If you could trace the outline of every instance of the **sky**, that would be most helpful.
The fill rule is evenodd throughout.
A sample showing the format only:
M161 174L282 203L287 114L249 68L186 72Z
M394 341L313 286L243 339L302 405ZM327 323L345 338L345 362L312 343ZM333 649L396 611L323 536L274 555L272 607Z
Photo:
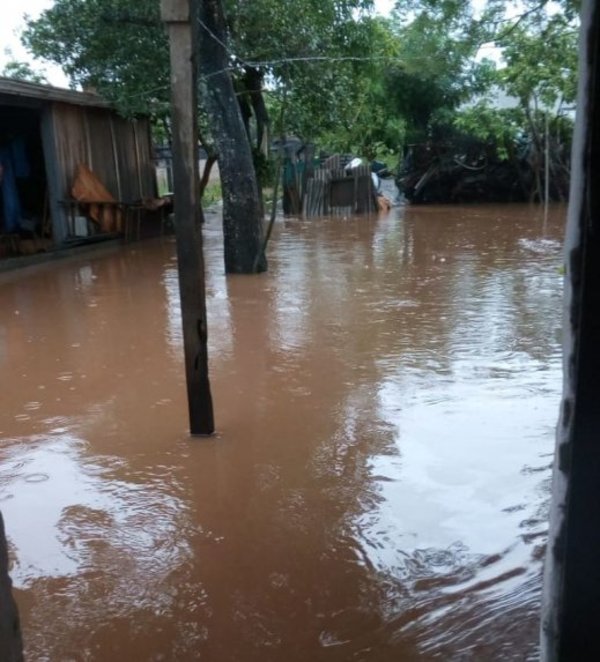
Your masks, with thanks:
M24 13L36 18L44 9L49 8L54 4L54 0L20 0L20 2L8 2L4 0L2 10L2 16L0 20L0 70L4 68L7 61L12 59L30 62L33 68L37 70L41 69L45 70L47 79L54 85L68 87L68 80L59 68L51 64L34 61L30 55L21 44L19 35L25 24L24 19Z

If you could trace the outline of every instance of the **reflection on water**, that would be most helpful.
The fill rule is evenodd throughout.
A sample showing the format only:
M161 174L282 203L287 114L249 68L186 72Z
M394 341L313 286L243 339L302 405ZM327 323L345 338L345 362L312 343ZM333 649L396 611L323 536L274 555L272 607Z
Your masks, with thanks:
M416 207L388 218L279 222L271 247L270 273L254 277L223 277L218 219L209 217L206 232L211 375L219 434L209 441L188 439L174 242L149 242L0 277L0 362L3 378L0 429L0 502L10 539L12 566L29 659L36 660L339 660L536 660L539 601L553 435L560 388L561 239L564 210L556 207L546 220L536 209L523 206Z

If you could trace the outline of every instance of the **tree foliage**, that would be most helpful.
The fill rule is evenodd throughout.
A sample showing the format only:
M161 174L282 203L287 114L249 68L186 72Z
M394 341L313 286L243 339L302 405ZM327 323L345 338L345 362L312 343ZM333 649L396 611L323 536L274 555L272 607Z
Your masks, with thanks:
M92 87L105 97L115 102L124 115L147 114L154 118L165 117L168 111L168 85L169 55L166 34L161 23L158 0L137 0L134 4L128 0L56 0L54 5L43 12L38 19L29 20L22 41L35 56L49 60L59 65L74 84L85 88Z
M465 0L399 0L391 17L374 16L372 0L223 0L226 18L227 70L232 76L245 125L256 151L265 148L267 136L273 133L271 117L279 117L285 96L284 129L322 147L367 155L401 153L403 145L428 141L446 125L497 146L499 158L509 158L510 146L526 135L538 151L548 121L563 152L568 141L569 108L574 102L576 84L578 0L520 0L516 2L489 0L477 11ZM158 119L166 117L168 106L168 50L156 0L56 0L55 6L30 23L23 39L35 54L60 64L75 84L92 85L127 114L146 113ZM512 99L513 108L502 108L504 98ZM482 54L495 54L495 59L483 59Z
M411 71L410 56L395 77L399 89L405 89L397 95L397 107L408 119L409 142L422 143L441 141L451 136L457 145L446 149L459 155L463 146L469 143L469 152L477 151L487 159L506 161L514 165L515 177L520 178L532 199L544 197L545 167L549 166L553 197L565 197L567 192L573 104L575 99L577 70L578 3L572 0L557 2L531 0L509 3L498 0L488 0L476 14L470 4L451 0L409 0L398 3L394 21L399 24L398 34L403 35L405 52L412 32L418 44L419 35L424 35L423 50L427 63L426 72ZM495 55L495 60L481 58L483 53ZM411 89L414 74L416 85Z
M361 58L369 57L372 42L368 18L373 0L299 0L286 4L284 11L279 0L228 0L227 5L233 46L236 57L236 75L241 84L242 91L246 89L244 73L256 72L264 90L268 92L270 99L267 103L278 117L282 96L286 95L286 129L311 141L335 127L348 126L352 111L349 107L363 79L360 69Z
M41 84L47 83L47 79L43 72L40 72L33 69L29 63L16 60L13 59L8 61L5 65L0 75L7 78Z

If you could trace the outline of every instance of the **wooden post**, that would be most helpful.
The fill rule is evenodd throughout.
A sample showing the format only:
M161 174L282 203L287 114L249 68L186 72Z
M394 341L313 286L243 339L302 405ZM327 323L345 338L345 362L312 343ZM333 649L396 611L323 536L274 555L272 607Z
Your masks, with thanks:
M565 250L566 276L565 285L564 336L564 389L561 415L558 427L552 491L551 519L545 568L542 622L542 658L545 662L587 660L600 660L600 638L597 631L600 600L600 405L597 400L600 389L600 188L600 33L600 2L585 0L582 4L577 115L573 147L570 197Z
M548 110L545 110L545 151L544 174L544 221L547 221L550 197L550 151L549 128L549 123Z
M161 0L161 15L168 28L171 59L172 133L174 205L179 280L190 425L191 435L211 435L214 431L213 405L208 375L207 330L204 272L201 226L201 210L198 195L198 167L197 148L198 144L196 50L196 28L195 23L197 0Z

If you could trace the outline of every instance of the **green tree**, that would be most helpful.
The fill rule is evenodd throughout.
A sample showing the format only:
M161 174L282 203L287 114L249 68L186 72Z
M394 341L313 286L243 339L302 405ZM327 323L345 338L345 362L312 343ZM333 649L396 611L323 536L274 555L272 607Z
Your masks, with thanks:
M405 119L395 111L387 96L388 91L385 82L385 73L398 59L398 43L386 20L366 14L357 21L352 20L346 27L348 37L328 51L323 49L323 60L295 63L293 73L282 83L288 91L287 127L307 141L316 141L328 149L356 153L372 158L380 152L395 152L404 141Z
M471 3L448 0L440 2L412 1L398 3L390 24L399 45L398 52L399 62L386 73L387 97L393 102L397 112L406 119L408 126L408 141L417 142L427 139L432 124L439 121L475 95L480 93L488 87L492 68L488 60L478 61L476 57L484 34L481 20L475 20Z
M115 103L120 112L126 115L147 114L168 133L169 99L169 52L166 34L160 19L159 0L141 0L134 5L128 0L59 0L34 21L30 21L24 36L24 42L34 54L58 63L74 82L83 86L92 85L101 94ZM228 105L228 124L223 127L220 113L212 113L212 133L221 156L220 167L224 200L225 263L227 272L252 273L255 255L261 245L262 217L258 190L252 162L242 159L248 148L245 132L235 132L239 111L233 95L233 102ZM217 60L218 68L227 69L228 62L220 59L221 53L213 48L216 43L213 33L208 39L200 40L203 51L202 64L209 70ZM221 93L229 77L211 76L206 83L206 96L212 100ZM220 11L220 0L202 0L201 10ZM231 159L230 144L234 145L239 159ZM262 262L259 268L266 269L266 263ZM223 33L220 41L228 39Z
M243 155L246 151L227 87L226 77L232 77L248 137L254 137L256 148L265 148L270 120L263 96L266 81L274 93L284 89L295 96L289 108L303 108L295 117L301 117L304 126L339 126L340 108L348 114L347 89L355 78L353 64L344 58L360 55L369 42L361 31L361 18L372 4L371 0L304 0L287 4L284 12L278 0L256 0L251 3L234 0L226 1L227 20L217 0L201 0L202 11L212 10L199 24L201 46L206 51L201 63L205 78L200 99L209 112L208 132L218 147L227 220L224 226L227 271L246 271L237 259L245 250L231 251L248 237L247 225L257 226L263 220L256 217L257 201L243 196L255 196L256 185L239 186L240 176L245 183L254 177ZM133 6L129 0L56 0L55 5L29 24L23 40L34 54L58 63L75 83L94 86L100 94L113 101L124 115L148 114L161 124L168 115L168 47L159 17L158 0L140 0ZM207 27L208 18L223 16L225 23ZM218 104L224 102L228 109L217 109ZM240 159L226 157L236 152Z
M59 65L75 86L92 86L102 95L114 102L122 114L127 116L145 114L158 121L168 115L169 71L169 51L165 31L160 21L159 0L138 0L134 5L128 0L57 0L52 7L42 12L38 19L29 20L22 38L25 45L35 56L49 60Z
M526 130L531 140L530 160L534 175L535 188L531 192L531 198L543 199L545 159L549 159L550 176L556 179L566 179L570 139L565 140L565 127L569 135L569 120L565 113L565 108L573 108L576 97L576 78L578 54L578 30L565 15L555 14L543 17L532 26L517 26L503 45L503 57L507 65L499 71L499 85L510 95L517 98L524 117Z
M257 148L264 135L264 129L269 123L267 104L261 100L265 82L276 99L286 98L286 127L308 140L313 139L329 127L339 125L340 115L347 111L359 68L359 59L368 55L372 44L368 17L373 5L372 0L298 0L286 3L284 9L280 0L226 0L230 30L237 65L235 73L242 99L246 98L248 111L252 111L256 122Z
M502 55L502 62L491 78L491 92L499 91L514 100L514 109L501 109L494 103L493 94L481 98L475 106L463 110L455 119L455 124L474 135L496 142L501 158L514 158L514 145L525 138L528 145L527 158L532 174L529 198L541 200L544 196L546 167L557 197L566 198L568 189L570 144L573 124L572 117L576 96L578 53L578 25L577 2L562 2L558 12L555 4L550 10L547 2L527 2L520 14L508 21L496 24L490 34Z
M577 0L521 0L519 15L507 16L504 0L488 0L483 10L475 15L471 3L460 0L399 0L391 19L373 16L371 0L298 0L284 4L279 0L202 0L202 8L215 10L199 22L200 41L208 51L201 59L204 76L200 98L209 113L204 132L219 147L226 199L237 193L230 189L242 171L249 172L243 140L250 140L255 154L267 152L272 117L280 117L285 97L284 130L323 147L369 155L400 152L403 144L427 141L455 129L496 142L500 158L507 158L517 135L528 134L539 156L547 112L569 105L575 83ZM164 124L168 113L168 51L155 0L56 0L55 6L30 23L24 39L34 53L59 63L76 83L92 85L127 114L146 113ZM257 187L250 185L243 195L238 191L238 210L226 225L226 249L246 235L230 229L257 215L239 202ZM501 113L493 101L493 89L516 98L519 110ZM568 122L562 109L548 120L557 140L568 135ZM481 46L496 47L505 59L496 65L479 57ZM220 20L207 28L214 15Z
M391 82L388 98L394 99L397 112L407 120L407 142L447 141L454 144L454 150L463 149L467 144L490 157L511 162L532 199L541 199L545 188L544 171L547 162L556 197L565 197L568 184L571 123L569 112L573 109L576 85L578 21L578 1L524 0L507 13L507 3L499 0L489 0L476 16L470 4L453 0L406 0L398 3L393 19L393 27L402 43L400 51L403 60L388 75ZM495 48L498 62L480 59L482 48ZM527 174L521 167L527 161Z
M46 76L42 73L34 70L29 63L12 60L6 63L0 75L4 77L24 81L41 84L46 84L47 82Z

